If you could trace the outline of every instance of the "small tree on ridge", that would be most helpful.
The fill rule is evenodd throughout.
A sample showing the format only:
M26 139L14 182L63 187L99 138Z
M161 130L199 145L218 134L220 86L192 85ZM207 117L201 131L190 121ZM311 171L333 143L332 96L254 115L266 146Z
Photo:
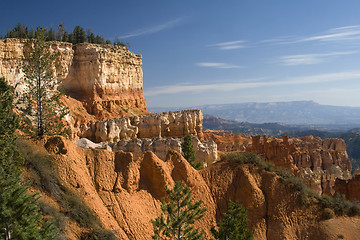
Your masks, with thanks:
M195 203L192 203L191 196L191 192L188 186L183 187L183 183L179 181L175 183L174 189L171 190L165 187L166 193L170 200L167 203L164 199L162 202L161 208L163 212L160 217L152 221L154 230L154 234L152 238L156 240L165 240L172 239L181 240L179 239L188 240L200 240L204 239L203 232L200 232L192 226L195 222L203 217L206 210L205 208L201 208L202 201L201 200Z
M186 134L188 135L185 135L183 143L181 144L182 154L185 159L189 162L191 166L197 170L198 170L202 169L202 165L201 163L196 161L196 155L192 142L192 138L190 134Z
M252 232L248 228L248 221L247 212L239 203L230 201L229 202L228 208L226 213L224 213L223 218L218 225L218 231L213 227L211 230L216 240L252 240L253 236Z

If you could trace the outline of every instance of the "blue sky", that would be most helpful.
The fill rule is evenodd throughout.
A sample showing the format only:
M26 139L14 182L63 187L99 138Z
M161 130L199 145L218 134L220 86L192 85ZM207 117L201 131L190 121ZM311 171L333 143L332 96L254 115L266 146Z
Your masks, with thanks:
M300 1L280 0L237 0L215 1L211 0L175 1L168 0L98 1L65 0L61 1L7 1L1 0L0 33L5 34L8 28L12 28L19 22L31 27L52 25L55 29L60 21L64 22L66 28L71 30L77 25L91 29L96 34L102 34L107 39L113 40L118 36L122 41L130 43L130 50L143 56L144 92L149 107L189 106L212 104L251 102L273 102L307 100L312 100L322 104L348 106L360 106L360 0L304 0Z

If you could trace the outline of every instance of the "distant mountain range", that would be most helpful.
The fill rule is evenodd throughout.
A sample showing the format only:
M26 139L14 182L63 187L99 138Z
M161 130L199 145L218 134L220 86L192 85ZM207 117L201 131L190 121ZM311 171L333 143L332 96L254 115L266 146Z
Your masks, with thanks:
M360 127L360 107L345 107L339 106L321 105L312 101L295 101L291 102L254 103L245 103L223 104L197 106L192 108L202 109L203 113L209 115L217 116L223 119L246 123L254 123L258 124L269 123L277 123L281 125L285 124L294 127L298 127L302 128L305 126L315 129L329 131L346 131L351 129ZM187 108L150 108L149 111L157 112L186 109Z

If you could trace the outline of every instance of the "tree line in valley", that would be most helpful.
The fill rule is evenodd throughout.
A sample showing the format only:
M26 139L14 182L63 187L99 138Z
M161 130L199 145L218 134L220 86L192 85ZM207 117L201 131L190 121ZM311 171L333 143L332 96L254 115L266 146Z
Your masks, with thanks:
M122 43L117 36L113 42L105 38L101 35L95 35L90 28L86 29L78 25L72 31L68 31L65 27L63 22L60 22L58 26L56 31L52 28L54 27L46 28L38 26L35 30L33 27L29 28L23 24L19 23L12 29L8 29L7 33L4 35L0 34L0 39L10 38L31 39L37 38L39 33L43 34L44 33L46 41L55 41L68 42L73 44L84 43L84 42L98 44L112 44L118 46L124 46L129 48L129 43Z

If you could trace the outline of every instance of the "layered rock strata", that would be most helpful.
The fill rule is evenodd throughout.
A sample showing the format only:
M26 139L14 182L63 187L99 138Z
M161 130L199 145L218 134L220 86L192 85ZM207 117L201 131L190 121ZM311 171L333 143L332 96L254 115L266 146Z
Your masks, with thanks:
M28 45L29 41L25 39L8 38L0 40L0 76L4 77L11 85L16 86L16 91L21 92L24 87L24 74L22 70L22 64L27 61L27 57L29 56L30 50ZM50 42L50 51L59 53L57 60L58 67L53 69L55 76L60 79L63 79L68 75L73 61L74 51L71 43L63 42Z
M153 113L145 115L131 117L117 118L109 120L93 122L90 126L81 136L89 139L95 142L116 142L123 139L128 140L136 138L147 138L182 137L188 134L198 136L201 140L203 136L202 131L202 125L203 115L201 110L184 110L173 112Z
M57 61L59 65L55 70L56 77L61 80L67 91L70 96L82 102L90 114L95 115L97 119L104 119L121 115L125 115L130 111L136 114L147 112L145 99L143 95L143 84L142 57L129 51L123 47L115 47L111 45L101 45L85 43L74 45L70 43L58 42L50 42L50 50L59 53ZM18 85L17 90L21 91L23 87L23 74L21 68L23 62L26 61L29 54L29 49L26 44L29 40L19 39L5 39L0 41L0 76L4 76L13 86Z
M163 160L165 160L169 151L172 150L182 153L181 146L183 139L179 138L156 138L150 139L146 138L142 139L137 138L132 140L126 140L124 139L117 142L108 142L94 143L87 139L84 138L74 143L77 145L84 148L97 149L105 149L116 152L118 151L131 152L133 155L134 160L136 160L144 154L145 152L150 151L154 153L158 157ZM200 141L197 136L193 136L192 141L196 155L196 160L202 163L205 167L217 161L217 146L215 142L211 140L207 141Z
M141 112L146 112L146 103L143 92L142 56L131 52L124 48L110 46L106 47L99 45L85 43L72 46L75 52L69 73L64 79L63 83L70 95L71 96L86 103L86 107L89 112L104 119L130 109L137 109Z

